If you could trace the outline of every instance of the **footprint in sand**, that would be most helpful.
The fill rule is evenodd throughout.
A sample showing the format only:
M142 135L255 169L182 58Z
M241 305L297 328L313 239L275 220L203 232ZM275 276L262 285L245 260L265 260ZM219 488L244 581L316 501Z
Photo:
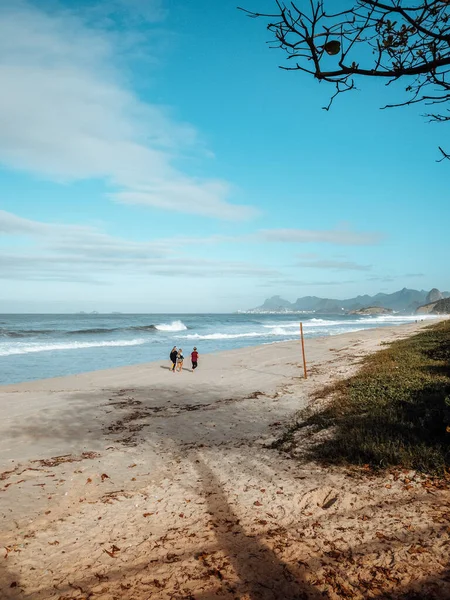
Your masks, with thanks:
M345 503L346 497L350 498L350 495L345 494L342 496L338 493L336 489L327 486L325 487L315 488L305 493L302 497L299 504L300 509L305 510L326 510L331 508L335 509L341 506Z

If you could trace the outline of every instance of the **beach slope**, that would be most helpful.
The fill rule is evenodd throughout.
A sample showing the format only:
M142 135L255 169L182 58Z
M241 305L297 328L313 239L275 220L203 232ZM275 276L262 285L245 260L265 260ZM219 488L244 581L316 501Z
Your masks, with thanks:
M303 379L300 342L288 342L201 356L198 371L171 374L168 361L0 387L0 537L5 548L0 558L0 597L45 600L81 598L109 599L224 598L369 598L394 597L425 590L439 598L450 597L448 578L448 492L410 473L388 474L376 478L348 470L301 463L270 448L271 443L318 388L354 373L362 357L381 348L383 344L411 335L429 324L419 323L306 340L309 378Z

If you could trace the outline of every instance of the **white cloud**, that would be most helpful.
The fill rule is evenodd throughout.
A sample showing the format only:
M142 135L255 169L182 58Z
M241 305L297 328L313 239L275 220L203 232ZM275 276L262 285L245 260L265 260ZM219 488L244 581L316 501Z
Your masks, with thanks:
M348 246L377 245L385 238L384 234L377 232L357 232L346 229L316 230L284 229L265 229L251 233L239 235L227 235L219 234L211 235L202 238L185 236L174 238L175 242L181 245L187 245L203 243L212 244L232 243L265 244L269 243L280 244L310 244L308 243ZM320 257L317 253L309 252L304 253L296 253L297 258L311 260Z
M178 255L176 246L171 239L157 241L139 242L115 237L89 226L44 223L23 218L8 212L0 210L0 232L6 239L25 240L25 244L18 244L4 252L0 252L0 279L42 281L59 281L100 283L137 276L143 279L147 276L170 277L205 278L243 277L248 278L276 277L280 275L275 269L242 261L227 261Z
M262 267L245 262L233 261L207 260L176 258L141 258L110 256L94 256L84 257L74 252L72 254L28 253L0 254L0 279L6 279L24 281L59 281L74 282L81 281L99 284L105 284L118 278L124 283L124 278L135 277L193 278L220 279L225 277L254 278L276 277L280 274L275 270Z
M12 236L27 236L37 241L38 245L46 250L54 251L62 254L70 252L78 256L86 255L91 263L105 256L125 258L136 260L140 258L156 257L167 255L170 251L169 241L165 242L135 242L111 236L93 227L76 225L56 224L47 223L26 219L0 209L0 233Z
M221 215L224 219L245 218L250 217L255 213L251 207L231 205L226 202L226 197L228 193L228 186L222 181L196 182L188 179L176 181L165 181L141 188L140 191L126 191L114 194L113 198L123 203L147 205L159 208L178 209L182 207L183 212L211 216Z
M297 281L286 283L286 275L275 267L268 265L264 253L260 264L239 260L226 260L214 258L212 250L200 256L189 256L189 248L196 250L205 243L213 244L262 243L258 232L242 236L213 235L203 238L178 237L135 241L114 236L94 226L86 225L39 222L0 209L0 211L0 252L0 278L6 279L44 281L84 281L102 283L137 276L205 278L249 278L278 280L280 285L297 285ZM297 255L303 258L296 266L337 271L349 270L364 271L371 269L371 265L360 265L352 261L324 260L312 253ZM303 285L322 285L319 281Z
M354 232L348 229L320 230L290 229L272 229L270 230L263 230L259 232L258 236L261 241L283 243L325 243L337 245L347 245L352 246L371 245L378 244L384 237L381 233L361 232Z
M55 181L73 181L94 178L102 179L117 190L111 196L117 201L179 210L214 217L230 219L247 217L256 212L249 207L232 205L228 202L229 184L223 181L204 180L184 174L174 166L175 160L186 153L204 153L198 134L192 126L175 121L166 107L142 102L130 89L124 76L116 67L115 32L91 26L69 11L46 13L21 2L3 4L0 11L0 162L9 167L34 173ZM141 5L148 21L153 9L157 21L157 1Z

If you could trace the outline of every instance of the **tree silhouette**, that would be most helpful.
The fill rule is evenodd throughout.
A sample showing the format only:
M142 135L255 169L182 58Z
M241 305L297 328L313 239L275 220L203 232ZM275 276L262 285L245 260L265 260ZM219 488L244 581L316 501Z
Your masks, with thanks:
M355 81L359 78L382 78L388 85L395 81L405 80L404 97L401 101L382 107L389 108L422 103L433 108L427 110L426 116L430 121L443 122L450 120L450 111L447 107L450 102L450 0L347 0L340 2L333 0L302 0L286 3L275 0L276 11L272 14L257 13L241 8L249 17L267 19L267 28L274 36L271 47L282 49L287 55L288 64L281 66L282 69L306 72L320 81L331 83L334 87L334 91L325 110L329 110L334 100L339 94L355 89ZM443 160L450 158L450 154L439 148ZM348 6L336 12L337 5Z

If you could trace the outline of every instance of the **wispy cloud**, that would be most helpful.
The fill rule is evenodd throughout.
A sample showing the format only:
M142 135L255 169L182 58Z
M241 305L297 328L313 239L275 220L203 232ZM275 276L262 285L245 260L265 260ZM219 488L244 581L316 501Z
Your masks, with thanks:
M308 261L304 260L296 263L296 267L309 268L330 270L341 271L351 270L360 271L368 271L372 269L372 265L361 265L352 261L321 260L310 260Z
M367 279L367 281L392 282L399 280L403 280L407 278L421 278L426 276L422 273L411 273L413 274L390 275L379 275L373 276Z
M277 244L325 244L343 246L379 245L385 238L385 234L378 232L361 232L338 229L320 230L278 229L264 229L251 233L239 235L211 235L203 238L185 236L174 238L174 242L185 246L202 243L209 244L242 243ZM319 258L318 254L314 252L297 253L296 257L305 260Z
M91 225L51 223L28 219L0 209L0 236L6 240L0 247L0 278L20 280L75 281L105 282L138 275L143 276L205 278L244 278L267 279L269 288L276 279L278 285L335 285L352 281L302 281L290 278L285 269L269 265L264 259L258 264L249 261L215 259L212 250L205 257L189 256L201 243L219 244L240 242L249 244L262 243L258 233L241 236L214 235L204 238L177 237L135 241L115 236ZM305 258L297 263L296 267L334 271L365 271L371 269L370 265L360 265L350 261L320 260L314 252L297 255ZM7 240L15 240L13 245L8 245Z
M113 257L115 256L89 258L74 254L56 255L41 253L32 253L13 254L0 253L0 279L7 279L25 281L48 281L85 282L100 284L106 284L113 279L121 278L150 276L163 277L205 278L209 279L229 277L246 278L260 278L275 277L280 274L274 269L267 269L250 263L235 261L203 260L193 259L189 261L182 258L161 258L157 259L145 258L140 259Z
M304 252L306 253L300 253L296 254L296 257L302 260L307 260L318 259L319 257L320 256L316 253Z
M212 217L219 216L225 219L245 219L251 217L257 213L253 208L233 205L226 202L229 191L229 185L222 181L215 181L201 182L186 178L178 178L178 180L162 180L151 185L136 186L135 190L124 191L112 194L111 198L121 203L156 207L174 210L181 210L185 213L198 214Z
M173 164L182 155L206 155L199 134L191 125L177 122L166 107L142 102L129 87L125 75L115 66L123 61L123 56L117 61L116 35L105 23L105 27L93 26L88 18L67 10L45 12L26 3L6 1L0 8L0 74L2 85L0 100L0 162L8 167L31 172L55 181L73 181L94 178L103 180L115 189L110 196L116 201L145 205L162 209L172 209L225 219L249 218L256 211L250 207L234 205L229 202L230 185L226 181L202 179L180 171ZM161 19L162 5L158 2L139 2L132 0L138 15L148 21ZM130 2L115 0L113 7L118 10Z
M93 262L101 257L111 256L125 258L132 260L149 257L158 257L167 255L170 251L169 242L137 242L111 236L93 227L76 225L56 224L46 223L23 218L6 211L0 210L0 234L14 236L26 236L35 240L41 248L63 254L69 252L78 256L85 255Z
M348 229L322 230L290 229L272 229L260 231L258 235L259 239L266 242L287 243L324 243L336 245L359 246L379 244L385 237L383 234L374 232L355 232Z
M272 278L280 276L278 270L244 261L232 261L184 256L179 256L170 240L160 241L138 242L115 237L93 227L73 225L44 223L23 218L4 211L0 211L0 234L11 239L25 239L26 243L14 246L14 250L0 251L0 279L52 281L81 281L93 283L105 283L113 279L140 276L207 278L237 277Z
M355 280L323 281L324 280L314 281L294 280L290 279L278 279L276 280L270 281L257 284L258 287L263 287L267 288L271 287L275 287L279 289L284 286L290 286L300 288L307 286L337 286L357 283Z

